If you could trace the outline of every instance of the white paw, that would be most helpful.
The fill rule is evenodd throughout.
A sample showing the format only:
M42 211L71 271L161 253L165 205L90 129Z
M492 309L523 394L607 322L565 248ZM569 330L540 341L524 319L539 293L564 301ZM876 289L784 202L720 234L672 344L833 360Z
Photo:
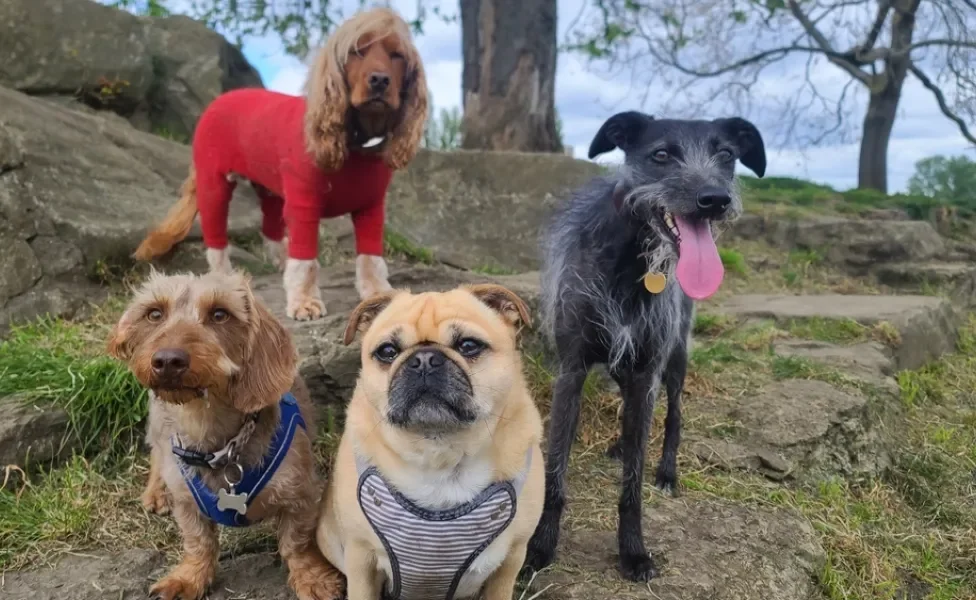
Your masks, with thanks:
M289 318L301 321L306 321L318 319L326 314L326 310L322 300L311 296L304 295L287 301L286 313Z
M230 252L230 247L228 246L222 249L206 248L206 257L210 271L215 272L229 274L233 274L233 268L231 264L229 256Z
M263 246L266 259L280 271L284 269L287 260L286 249L286 239L279 241L272 240L266 237L262 233Z

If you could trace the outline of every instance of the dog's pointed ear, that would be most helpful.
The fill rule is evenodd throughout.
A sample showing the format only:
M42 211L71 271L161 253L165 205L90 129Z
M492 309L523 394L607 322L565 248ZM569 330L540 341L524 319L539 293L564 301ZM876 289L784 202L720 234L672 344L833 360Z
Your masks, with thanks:
M465 288L480 301L498 313L513 326L517 327L521 324L527 327L531 326L531 319L527 305L518 295L503 286L495 284L475 284Z
M343 336L343 343L347 346L351 344L355 339L357 332L365 332L378 315L388 306L400 291L392 291L373 295L360 303L351 313Z
M714 121L729 137L735 144L737 148L740 162L755 173L760 179L764 176L767 162L763 139L757 128L750 121L737 117L722 119L718 119Z
M613 115L601 126L591 143L588 153L588 158L592 159L601 154L611 151L615 148L619 148L626 153L633 149L646 127L653 120L652 116L635 111L627 111Z

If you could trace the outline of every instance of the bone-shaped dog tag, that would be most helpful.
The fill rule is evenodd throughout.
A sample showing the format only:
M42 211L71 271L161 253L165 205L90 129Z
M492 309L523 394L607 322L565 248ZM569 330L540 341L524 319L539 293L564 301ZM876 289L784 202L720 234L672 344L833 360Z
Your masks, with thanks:
M235 494L232 486L230 492L224 489L219 489L217 507L220 511L231 509L242 515L246 515L248 494L247 493Z

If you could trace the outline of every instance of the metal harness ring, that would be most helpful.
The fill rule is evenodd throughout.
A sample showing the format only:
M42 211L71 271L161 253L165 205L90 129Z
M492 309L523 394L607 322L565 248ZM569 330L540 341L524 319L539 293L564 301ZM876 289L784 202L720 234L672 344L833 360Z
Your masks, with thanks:
M227 484L233 488L233 487L237 485L243 480L243 476L244 472L243 467L239 463L233 462L225 465L223 472L223 476ZM236 481L232 481L228 476L228 471L230 467L236 467L238 472L238 476Z

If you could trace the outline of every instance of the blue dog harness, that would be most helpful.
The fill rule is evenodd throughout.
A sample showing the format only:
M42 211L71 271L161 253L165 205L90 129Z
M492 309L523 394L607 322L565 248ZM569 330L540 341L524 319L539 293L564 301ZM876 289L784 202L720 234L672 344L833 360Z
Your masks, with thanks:
M241 475L235 484L224 474L230 490L221 489L215 494L205 483L198 470L192 468L187 458L188 453L177 439L172 440L172 447L185 482L201 512L217 524L233 527L244 527L251 524L245 516L248 507L272 478L287 454L299 426L305 430L306 426L296 399L290 392L286 392L279 402L280 418L269 448L261 464L246 470L233 460L225 465L225 469L236 469ZM213 466L213 459L204 462Z

